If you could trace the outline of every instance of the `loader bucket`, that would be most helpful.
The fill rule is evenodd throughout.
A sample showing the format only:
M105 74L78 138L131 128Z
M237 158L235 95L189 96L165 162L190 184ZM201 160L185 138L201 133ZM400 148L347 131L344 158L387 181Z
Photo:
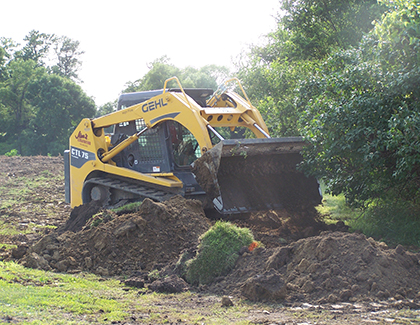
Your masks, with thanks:
M199 184L207 194L216 209L222 214L231 214L255 211L288 208L297 208L317 205L322 201L317 180L312 177L307 177L295 167L302 161L301 151L305 142L299 137L292 137L288 138L247 139L235 140L223 140L193 163L193 171Z

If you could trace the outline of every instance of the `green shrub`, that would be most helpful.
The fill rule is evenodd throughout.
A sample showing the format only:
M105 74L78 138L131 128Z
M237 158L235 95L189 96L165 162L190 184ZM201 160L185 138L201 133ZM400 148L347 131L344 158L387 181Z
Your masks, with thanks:
M11 151L5 153L5 156L10 157L18 156L18 152L17 149L14 149L10 150Z
M107 211L103 211L96 214L89 220L90 226L91 229L96 227L103 223L107 223L107 222L112 220L113 218L111 214Z
M161 278L160 274L158 270L155 269L151 271L148 274L148 279L152 282Z
M239 250L244 246L249 246L254 240L253 236L250 230L246 228L240 228L228 222L224 222L218 221L212 228L202 235L197 256L191 260L187 262L187 272L186 277L188 282L192 284L203 284L210 283L215 277L223 275L229 272L233 267L239 255Z

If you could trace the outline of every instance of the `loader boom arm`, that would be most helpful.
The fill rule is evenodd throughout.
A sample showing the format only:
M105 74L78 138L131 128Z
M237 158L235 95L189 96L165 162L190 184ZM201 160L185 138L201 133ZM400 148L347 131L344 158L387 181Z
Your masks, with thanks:
M178 122L186 127L194 136L198 143L203 153L213 147L213 146L207 130L214 132L214 127L232 127L243 126L251 129L257 138L269 138L268 130L258 110L252 106L242 87L237 79L232 79L225 82L237 81L245 96L246 100L237 94L226 90L222 91L217 95L213 96L208 102L208 107L201 107L191 98L185 93L176 76L166 80L162 94L154 97L149 100L92 120L92 125L93 129L101 129L116 124L139 119L143 119L148 129L152 128L156 125L166 120L172 120ZM175 79L182 92L170 92L166 91L167 82ZM122 151L125 147L121 146ZM104 153L103 157L108 156Z

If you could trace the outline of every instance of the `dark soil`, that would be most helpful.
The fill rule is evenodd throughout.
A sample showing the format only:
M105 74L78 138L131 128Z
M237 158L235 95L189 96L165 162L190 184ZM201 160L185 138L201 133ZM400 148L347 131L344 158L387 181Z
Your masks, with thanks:
M299 207L230 217L229 222L252 229L255 239L265 245L250 252L245 250L230 273L205 286L191 287L178 277L177 264L181 256L194 256L200 236L209 228L214 221L206 217L201 202L177 196L161 204L145 199L138 211L119 215L109 210L104 210L93 203L72 210L64 202L64 190L63 181L57 181L53 176L63 172L61 158L31 157L0 157L2 168L0 184L9 186L15 181L22 181L21 175L33 180L48 169L51 181L31 195L35 198L42 195L42 200L28 199L32 210L25 209L19 202L0 210L2 221L8 224L17 224L24 219L29 219L36 224L56 226L55 230L45 229L24 234L1 237L2 243L16 244L18 249L3 251L3 259L17 261L29 267L72 273L86 271L105 276L130 276L127 285L163 292L178 292L190 289L196 292L246 298L251 301L280 302L293 305L298 302L310 306L328 304L350 303L387 301L387 308L398 302L397 308L419 309L420 275L420 255L409 252L401 246L393 248L360 234L349 233L345 224L327 225L320 221L315 209ZM149 272L159 269L169 277L153 282ZM46 205L52 208L41 213L36 210Z
M263 301L284 300L289 302L300 301L306 301L318 304L348 301L367 301L392 298L396 300L419 298L420 284L420 269L419 264L420 254L414 254L407 251L402 246L393 249L361 234L355 234L339 232L324 232L319 235L299 240L286 246L268 249L257 249L251 253L245 253L238 261L234 270L220 282L210 285L207 290L219 294L233 294L241 295L253 301Z
M138 212L126 214L119 216L107 210L98 213L81 228L80 222L87 219L87 215L95 213L99 210L94 202L77 208L73 210L73 217L67 226L42 238L37 244L31 247L22 262L28 267L37 267L43 259L47 261L42 263L42 268L53 269L63 272L79 272L83 270L103 275L130 275L137 271L144 271L149 272L155 269L161 269L164 265L177 259L181 251L187 248L197 246L199 236L209 229L211 223L205 216L200 202L195 200L187 200L180 196L176 196L163 203L157 203L148 199L144 200ZM74 217L76 210L81 218Z
M62 157L46 157L42 156L24 157L12 157L0 156L0 221L5 223L5 226L14 228L18 234L4 234L0 235L0 243L6 244L29 245L38 240L52 229L52 228L62 226L69 217L71 210L70 205L65 203L64 190L64 165Z

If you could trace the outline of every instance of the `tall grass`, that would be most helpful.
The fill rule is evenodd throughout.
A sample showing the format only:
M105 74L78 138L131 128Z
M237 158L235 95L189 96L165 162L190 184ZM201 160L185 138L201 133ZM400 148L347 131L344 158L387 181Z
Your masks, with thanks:
M356 229L362 232L366 235L383 241L394 246L398 244L409 246L413 245L420 247L420 208L412 203L391 200L379 202L371 205L361 217L352 219L348 224L352 229Z
M354 209L347 205L344 195L335 196L328 194L323 194L323 204L317 207L318 212L323 216L325 222L329 224L334 223L341 220L348 224L352 220L358 217L363 212L359 209Z
M358 231L363 233L367 236L383 241L392 246L400 244L407 246L416 246L420 247L420 207L414 204L409 202L392 199L385 201L377 201L369 205L365 210L352 208L347 205L344 195L333 196L328 194L324 195L323 205L318 207L318 211L323 216L325 223L334 223L340 220L345 222L349 226L351 231Z

